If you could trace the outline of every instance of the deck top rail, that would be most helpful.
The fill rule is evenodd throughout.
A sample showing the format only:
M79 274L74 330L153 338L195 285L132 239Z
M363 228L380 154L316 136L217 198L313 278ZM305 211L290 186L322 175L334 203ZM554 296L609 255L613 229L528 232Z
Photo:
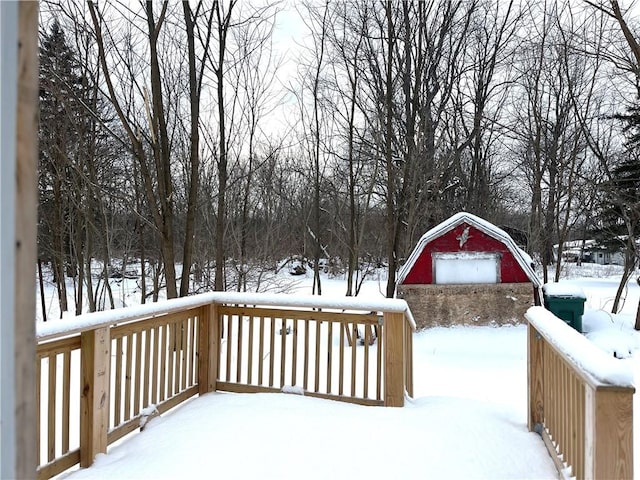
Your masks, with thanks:
M525 315L528 321L528 429L541 435L561 475L580 479L606 478L629 479L633 477L633 372L622 362L609 356L564 322L542 307L532 307Z
M332 310L337 312L362 311L394 312L403 314L414 331L416 327L415 321L406 301L399 299L376 298L364 300L358 297L328 297L309 295L270 294L235 292L209 292L191 296L173 299L166 301L91 313L74 317L72 322L61 321L37 324L36 337L39 343L45 341L66 336L101 327L114 325L204 306L214 304L289 307L300 309L313 309Z

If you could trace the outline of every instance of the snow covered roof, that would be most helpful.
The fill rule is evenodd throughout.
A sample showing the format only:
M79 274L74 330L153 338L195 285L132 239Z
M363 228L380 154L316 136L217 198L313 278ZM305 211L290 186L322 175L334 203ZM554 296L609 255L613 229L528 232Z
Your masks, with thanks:
M533 269L531 257L517 246L511 237L503 230L483 219L467 212L459 212L428 231L422 236L406 262L400 269L397 284L402 283L420 256L425 246L432 240L441 236L461 224L465 223L481 231L487 235L503 243L508 249L531 281L536 287L540 287L542 283Z

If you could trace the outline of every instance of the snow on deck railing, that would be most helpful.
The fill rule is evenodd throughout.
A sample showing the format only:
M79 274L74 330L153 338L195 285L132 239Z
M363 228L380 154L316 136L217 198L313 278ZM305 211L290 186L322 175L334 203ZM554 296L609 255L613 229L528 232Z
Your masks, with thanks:
M225 292L213 292L138 306L93 313L37 325L37 372L38 432L37 455L39 459L38 478L50 478L79 463L84 467L91 465L96 454L106 452L107 446L140 426L140 422L149 411L162 413L195 395L214 391L251 392L301 391L305 395L369 405L402 406L406 395L412 396L413 375L412 346L415 323L405 300Z
M319 308L332 310L380 311L403 313L414 330L417 326L406 301L399 299L380 298L370 299L348 296L322 296L232 292L210 292L135 306L90 313L47 323L39 322L36 326L36 338L40 341L81 332L104 326L112 325L189 309L211 304L236 304L260 306L274 306L292 308Z
M542 307L531 307L526 313L526 317L530 324L534 326L538 332L560 352L566 356L582 374L590 378L594 385L605 385L625 387L632 387L634 383L634 374L629 364L607 354L584 336L571 327L548 310Z
M609 356L570 326L542 307L531 307L525 314L528 321L528 429L540 433L562 477L574 477L579 480L586 478L633 478L633 373L627 363Z

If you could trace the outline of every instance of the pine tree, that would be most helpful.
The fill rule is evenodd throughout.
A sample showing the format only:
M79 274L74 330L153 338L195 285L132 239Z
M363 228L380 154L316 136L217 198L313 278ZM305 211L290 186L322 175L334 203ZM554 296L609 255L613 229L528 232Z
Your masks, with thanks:
M640 145L640 106L636 105L628 109L628 113L614 116L624 122L624 131L627 136L625 151L610 170L609 179L600 186L602 198L598 215L599 228L596 237L610 251L622 250L624 254L624 270L613 305L613 313L617 311L622 293L638 263L638 249L637 240L640 236L640 157L637 150ZM640 305L636 317L636 329L640 331Z
M82 216L79 211L86 202L86 172L88 134L92 120L85 107L90 90L87 79L79 73L82 69L73 50L68 44L60 24L54 20L48 32L42 35L40 53L40 125L39 191L40 197L38 239L40 261L51 262L54 279L57 287L61 313L68 310L65 277L72 277L80 279L76 284L76 313L81 309L83 284L81 273L84 266L79 265L84 243Z

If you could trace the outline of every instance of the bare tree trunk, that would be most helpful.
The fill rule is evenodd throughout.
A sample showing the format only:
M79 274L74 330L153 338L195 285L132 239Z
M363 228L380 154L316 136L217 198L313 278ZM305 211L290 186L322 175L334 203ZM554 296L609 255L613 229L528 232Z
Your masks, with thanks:
M160 245L160 250L164 261L167 295L168 299L177 297L174 240L174 210L173 187L171 175L171 158L166 117L164 109L159 57L157 49L158 35L164 23L168 2L164 0L158 22L154 19L152 2L148 1L145 5L145 10L148 30L151 85L151 106L149 116L151 131L151 144L155 170L155 177L151 172L147 164L147 154L141 139L139 130L129 116L129 111L122 108L120 98L114 87L107 62L101 21L96 10L96 5L90 1L88 5L95 33L99 60L111 102L130 142L129 148L139 165L145 193ZM145 103L149 100L145 97Z
M636 316L634 325L634 329L638 331L639 329L640 331L640 303L639 301L638 306L636 312ZM639 276L636 280L636 282L640 287L640 278Z
M165 275L167 294L167 298L173 298L177 297L175 261L174 250L174 233L173 228L174 218L173 195L173 184L171 176L170 150L165 111L160 68L157 48L158 34L164 21L167 5L165 1L157 23L154 19L153 8L153 2L147 0L146 7L150 53L151 90L153 111L153 128L155 132L155 141L153 145L153 151L158 167L157 181L158 185L158 197L160 206L161 220L162 251L165 262Z
M228 176L227 169L228 165L227 136L224 83L225 59L227 51L227 37L231 24L231 15L237 0L231 0L227 11L223 12L220 2L216 2L215 8L217 17L218 49L217 65L214 70L217 83L216 87L218 104L219 135L218 182L217 212L215 230L215 272L214 287L216 291L223 291L226 287L225 276L225 262L224 239L226 220L226 195Z
M104 284L104 288L108 296L109 301L110 309L114 309L115 305L114 301L113 294L109 280L110 276L109 270L111 263L108 246L107 246L106 241L103 248L103 270Z
M47 320L47 314L45 297L44 288L43 274L42 269L42 260L38 257L38 275L40 295L41 306L42 314L42 318L45 323Z
M182 261L183 269L180 286L180 296L186 296L189 291L189 280L193 257L196 211L198 195L200 156L199 158L200 138L199 131L201 87L205 62L203 57L199 71L196 65L196 57L194 23L193 14L188 1L183 1L183 12L187 38L189 74L190 121L190 167L188 189L188 198ZM207 55L211 31L213 11L212 8L206 27L206 32L204 38L204 55ZM203 2L199 2L196 10L200 9Z
M635 245L635 237L632 235L628 235L626 243L624 264L624 268L621 280L618 286L612 307L612 313L618 313L620 309L620 304L623 292L628 288L627 284L637 265L637 261ZM632 228L627 229L631 232Z
M387 49L385 87L385 154L386 176L386 217L388 241L387 249L388 263L388 276L386 290L386 296L391 299L395 293L395 282L397 267L397 247L396 243L397 235L397 214L395 202L396 181L393 160L392 139L393 131L393 53L395 45L395 35L391 0L386 0L385 5L385 13L387 25Z
M87 298L89 306L89 312L95 312L96 310L95 294L94 290L92 274L92 256L90 253L93 249L93 241L92 237L90 233L90 226L86 224L85 228L86 232L86 244L87 254L85 257L85 275L87 290Z

